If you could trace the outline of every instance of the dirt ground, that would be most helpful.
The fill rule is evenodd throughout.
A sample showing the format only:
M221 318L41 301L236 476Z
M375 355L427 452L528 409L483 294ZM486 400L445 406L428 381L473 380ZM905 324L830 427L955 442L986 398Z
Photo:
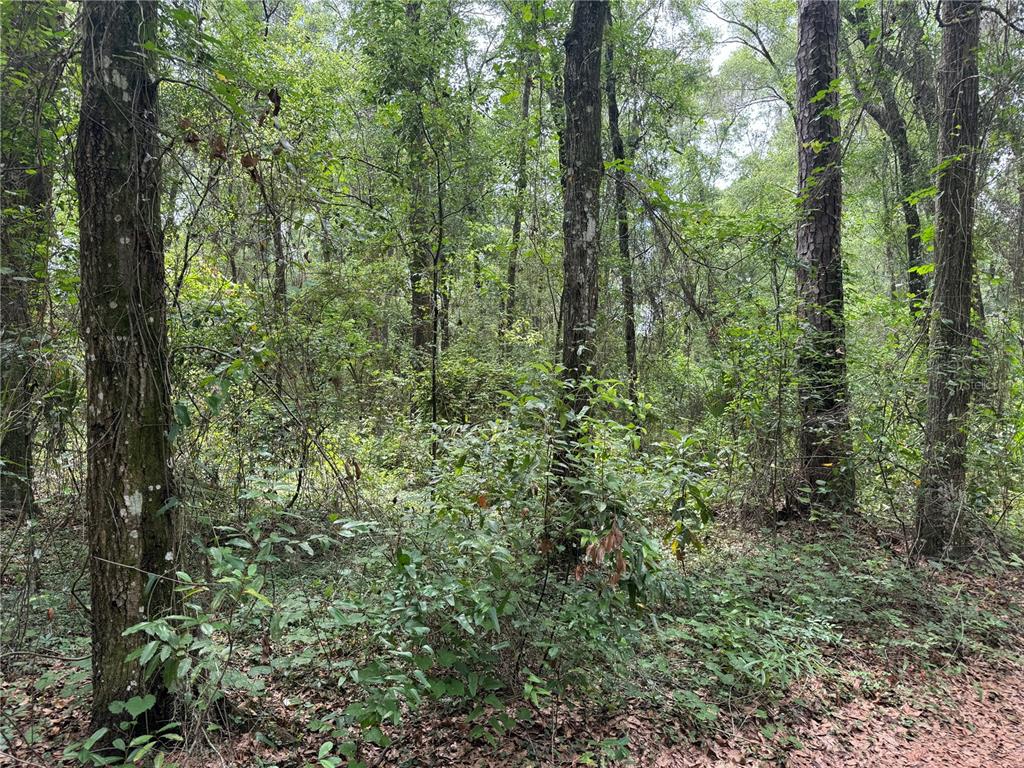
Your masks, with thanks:
M731 768L735 766L785 766L789 768L1024 768L1024 670L992 668L976 668L900 697L903 701L899 704L859 697L823 715L812 717L792 730L800 748L780 753L760 731L738 731L731 737L700 748L665 748L648 763L656 768Z

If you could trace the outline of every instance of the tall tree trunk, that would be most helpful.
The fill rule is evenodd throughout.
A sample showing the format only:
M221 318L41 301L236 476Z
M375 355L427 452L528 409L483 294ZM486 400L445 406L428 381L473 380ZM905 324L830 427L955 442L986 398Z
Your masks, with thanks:
M797 115L800 207L796 239L798 299L802 336L797 349L798 390L801 412L799 435L799 481L805 488L809 504L794 498L792 511L806 514L811 508L841 513L852 509L854 498L854 474L850 459L850 446L842 263L840 245L842 199L840 129L837 116L839 95L833 84L838 77L839 0L800 0L798 6Z
M1012 285L1014 299L1024 307L1024 142L1021 142L1021 146L1017 147L1015 154L1015 163L1017 179L1017 194L1016 237L1011 259Z
M564 280L561 304L562 328L562 362L566 378L574 383L574 409L578 412L585 403L585 390L579 386L580 379L586 375L593 359L595 327L598 304L598 266L600 211L600 187L602 172L601 143L601 50L604 26L608 11L608 0L574 0L570 25L565 42L566 54L564 82L566 176L563 226L564 244Z
M849 11L848 17L855 29L858 39L865 50L874 50L876 60L870 68L871 95L861 87L854 62L847 49L848 68L858 99L874 121L890 140L896 160L897 181L904 223L907 258L907 291L910 296L909 307L915 316L921 311L927 298L928 280L920 269L924 264L921 239L921 217L917 206L910 198L921 187L920 161L911 144L905 119L891 80L892 72L885 72L886 50L881 42L873 39L866 8L859 7ZM907 13L917 14L914 9L903 9L904 19ZM910 34L912 40L918 39Z
M0 479L0 517L9 536L22 528L25 557L24 586L21 599L9 602L8 608L17 614L11 639L17 645L26 629L31 597L37 591L40 553L37 547L37 511L33 489L33 455L37 410L33 404L35 388L36 350L43 329L32 318L40 306L39 277L46 272L51 234L50 217L53 153L49 107L60 73L58 35L61 8L57 2L19 1L0 4L0 34L4 63L0 101L0 257L3 261L0 271Z
M608 40L605 46L607 71L606 76L609 128L614 164L614 193L618 249L621 275L623 306L623 327L630 398L635 398L637 379L637 359L635 321L635 305L628 211L626 205L625 164L625 151L619 123L619 111L617 97L617 82L614 67L614 40Z
M912 313L916 316L922 309L927 298L928 278L920 272L924 262L922 251L920 214L916 203L912 202L912 195L919 190L920 164L909 141L906 123L901 113L894 93L888 83L880 82L877 86L881 92L882 106L865 101L866 110L891 141L896 159L896 166L901 209L903 214L907 260L907 291L910 296L909 305Z
M979 145L978 49L980 33L980 4L975 0L942 0L939 7L944 26L939 69L940 125L939 136L939 160L944 166L939 175L936 228L936 265L928 365L928 388L924 459L917 501L917 552L928 556L942 553L954 538L963 507L965 490L966 418L970 394L972 337L970 320L973 277L973 231L975 211L976 164Z
M94 726L110 725L123 718L110 713L108 704L147 692L157 695L157 704L146 716L153 723L170 718L172 702L161 680L144 679L139 663L125 658L142 643L142 634L122 635L128 627L171 611L175 603L171 580L162 577L173 572L177 558L176 517L168 435L171 417L163 242L160 214L160 150L158 139L158 84L155 55L158 3L154 0L84 0L82 7L82 96L78 135L76 174L79 199L82 333L86 354L88 474L85 495L90 553L93 693L92 718Z
M428 181L431 171L427 157L427 139L422 107L422 80L417 67L409 64L410 70L406 87L403 126L408 161L409 223L409 246L408 251L411 297L412 353L413 368L417 371L425 370L432 357L435 343L434 330L433 272L434 256L430 235L430 216L427 197L429 186ZM420 38L421 3L417 0L405 4L406 22L410 36L410 43L425 44Z
M51 98L56 78L49 70L56 44L59 11L57 3L19 0L2 5L3 88L0 92L2 171L0 182L0 256L4 259L0 275L0 415L0 517L26 522L31 528L35 504L32 485L32 460L35 418L33 406L34 375L33 348L41 331L31 320L38 299L39 274L46 269L48 245L50 236L51 159L47 150L45 132L49 129L46 108Z
M277 331L283 331L287 320L287 255L285 247L283 222L279 207L273 199L262 174L258 166L254 165L249 169L249 174L259 191L270 220L271 238L274 249L274 266L272 282L272 294L273 322ZM279 355L278 359L274 366L274 376L275 390L278 397L283 395L284 364L283 355Z
M559 313L561 332L561 359L567 390L567 404L571 412L560 445L553 459L554 472L564 480L579 475L577 450L581 435L579 419L589 401L589 390L584 381L590 370L594 353L595 328L598 305L598 262L600 246L600 188L602 173L601 140L601 56L604 27L608 16L608 0L574 0L570 25L565 39L564 102L565 125L560 150L564 204L563 227L563 285ZM575 511L560 535L567 561L577 560L580 543L574 533L581 523ZM573 510L580 510L581 500L571 484L562 482L561 489Z
M527 66L523 85L520 116L522 121L517 160L515 201L514 206L510 249L507 270L507 296L503 316L503 329L508 330L514 323L516 307L517 274L527 181L526 173L529 125L530 102L533 83L533 77Z

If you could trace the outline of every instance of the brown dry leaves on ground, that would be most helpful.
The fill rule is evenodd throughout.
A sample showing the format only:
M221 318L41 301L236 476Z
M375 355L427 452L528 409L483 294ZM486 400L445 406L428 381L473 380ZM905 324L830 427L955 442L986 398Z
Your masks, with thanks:
M752 721L735 725L706 743L666 745L664 720L653 713L633 710L602 721L590 720L572 712L548 713L557 721L537 726L496 747L469 740L466 724L458 717L422 717L418 729L388 751L365 754L370 765L469 766L587 765L600 760L599 751L564 753L565 743L588 731L598 737L628 737L632 757L627 762L606 758L602 765L627 764L657 768L765 768L783 766L790 768L1024 768L1024 670L1014 667L995 667L979 662L960 674L900 686L900 690L856 696L845 703L828 705L825 688L811 679L789 697L801 705L789 710L790 722L770 735ZM314 763L316 740L274 750L256 742L251 734L241 734L231 743L218 744L219 754L203 747L188 755L175 755L167 762L186 768L257 765L257 755L267 764L296 767ZM63 746L77 736L84 712L74 710L71 699L35 700L33 716L46 715L50 724L33 747L17 740L9 754L0 756L0 765L58 766ZM4 707L9 707L17 693L11 685L5 686Z
M610 714L564 703L553 704L493 744L470 737L471 725L464 714L426 708L412 714L401 729L388 732L396 741L387 749L365 746L359 757L369 766L540 766L631 765L658 768L770 768L1024 768L1024 668L968 657L960 669L925 674L895 655L884 659L863 650L832 659L827 677L804 678L766 713L751 706L723 713L713 734L696 737L692 723L677 721L638 702ZM273 681L260 699L238 703L255 727L250 732L213 738L190 738L187 751L168 756L166 764L182 768L248 768L260 765L300 768L317 765L317 750L327 737L309 731L309 718L345 708L341 695L310 686L304 690L295 681ZM13 736L5 754L0 747L0 766L61 766L64 747L87 736L85 703L60 681L82 680L82 665L56 659L32 658L17 676L12 666L0 680L0 702L4 732ZM945 573L934 576L962 586L996 609L1020 601L1024 584L1016 579ZM280 746L272 749L256 737L256 729L271 735ZM44 674L57 684L37 685Z
M986 665L972 668L962 674L905 690L897 700L859 697L793 726L789 733L800 745L787 750L755 729L741 729L703 747L667 748L639 764L663 768L717 768L785 766L789 768L1024 768L1024 671L1018 668L993 668Z

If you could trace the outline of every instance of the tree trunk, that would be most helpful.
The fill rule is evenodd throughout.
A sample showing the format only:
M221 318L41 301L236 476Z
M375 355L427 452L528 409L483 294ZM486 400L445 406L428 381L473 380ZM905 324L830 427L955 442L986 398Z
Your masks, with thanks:
M600 206L600 186L602 174L601 141L601 108L600 77L603 30L608 11L607 0L575 0L565 44L566 52L564 84L564 99L566 120L565 141L565 193L563 227L564 243L564 281L561 302L562 332L562 361L565 377L573 383L573 406L577 414L586 401L585 390L578 385L589 370L593 358L595 327L598 304L598 269Z
M619 123L619 113L614 65L614 42L610 39L605 46L607 71L606 76L609 128L614 164L614 194L619 258L621 274L623 306L623 327L630 398L635 398L637 379L637 359L635 321L635 305L628 211L626 205L625 170L625 151Z
M503 327L506 331L513 325L515 317L517 271L520 247L522 225L525 203L525 192L527 183L526 166L529 131L529 120L530 102L533 83L532 73L527 69L523 86L520 115L522 122L517 161L515 202L507 274L507 297L503 315Z
M798 7L797 112L800 207L796 239L798 301L802 336L797 349L798 392L801 409L799 437L799 483L804 486L805 497L793 499L793 512L804 514L813 509L832 512L851 511L854 499L854 477L851 465L843 297L843 270L840 246L841 209L842 203L840 129L837 117L839 94L833 83L838 78L839 0L800 0Z
M434 337L433 270L434 254L431 242L427 194L430 169L427 159L426 131L421 103L422 93L422 82L416 67L409 64L410 69L403 118L404 137L408 159L409 225L409 246L408 250L411 296L412 354L414 371L425 370L433 355ZM417 0L405 4L405 15L411 42L426 44L419 40L421 3Z
M86 353L88 474L85 497L90 551L93 691L92 725L112 725L123 718L110 714L109 703L150 692L158 696L156 705L146 716L151 724L170 719L172 702L160 679L144 680L139 663L125 658L142 643L142 634L122 635L129 626L170 612L175 604L172 582L162 577L174 571L177 545L168 431L171 419L163 241L160 214L160 146L158 142L157 79L155 54L158 2L148 0L84 0L83 5L82 99L78 133L76 175L79 200L82 334Z
M1024 141L1021 147L1016 148L1015 161L1017 180L1017 190L1016 237L1011 259L1012 285L1014 299L1020 304L1024 304Z
M920 270L924 263L922 256L921 229L921 220L917 205L909 199L919 188L919 163L909 141L906 124L901 114L894 94L888 84L881 83L882 111L874 108L866 110L887 135L892 143L896 160L899 194L904 223L907 258L907 287L910 310L916 315L922 310L927 297L928 283L927 278Z
M907 260L907 290L911 312L916 316L922 310L927 297L928 279L920 272L924 262L922 257L921 220L917 205L909 199L921 187L920 162L909 140L907 125L891 81L891 74L884 71L885 48L871 37L869 21L864 8L857 8L850 12L857 36L865 50L875 49L877 61L870 75L872 88L877 101L859 87L855 66L851 57L847 56L855 91L865 110L889 139L894 150L901 209L904 217Z
M3 87L0 96L2 143L2 178L0 182L0 251L3 261L0 279L0 389L2 400L0 411L0 458L0 518L25 521L32 525L35 504L32 486L32 460L35 418L32 404L34 385L34 347L41 330L32 323L32 313L38 301L39 275L46 270L50 232L51 163L44 133L49 129L45 108L52 95L56 74L48 71L55 45L59 13L57 3L20 0L2 5Z
M928 364L928 387L924 458L917 501L917 552L928 556L941 554L954 538L963 508L965 487L966 419L970 393L972 336L970 319L973 277L973 230L975 210L976 161L979 144L978 122L979 94L977 52L980 34L980 4L975 0L941 0L940 11L944 26L939 71L940 124L939 139L939 158L944 167L939 175L936 228L936 264Z

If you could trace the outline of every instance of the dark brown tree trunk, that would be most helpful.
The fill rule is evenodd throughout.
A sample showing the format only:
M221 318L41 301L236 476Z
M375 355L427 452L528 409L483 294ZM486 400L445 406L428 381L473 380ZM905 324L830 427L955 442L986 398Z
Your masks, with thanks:
M900 204L904 220L905 239L907 256L907 291L910 296L909 303L911 310L915 315L921 311L927 298L928 283L927 278L920 270L924 263L921 239L921 218L916 204L911 201L911 196L919 190L919 163L909 141L906 124L901 114L894 94L888 84L881 84L882 107L866 102L866 110L889 138L892 143L896 160Z
M565 193L563 227L564 243L564 280L561 304L562 330L562 361L565 377L574 383L574 410L578 413L586 401L585 391L578 383L588 373L593 358L595 327L598 304L598 270L600 207L600 186L602 174L601 141L601 47L608 6L607 0L575 0L565 44L566 52L564 84L565 123Z
M274 248L274 268L272 293L275 319L279 322L284 318L287 310L287 256L285 245L283 221L278 207L272 200L261 176L258 183L264 203L270 217L271 237Z
M3 86L0 92L0 121L2 176L0 183L0 256L4 260L0 274L0 413L0 458L0 517L32 524L35 504L32 483L32 462L35 416L32 403L35 379L33 357L40 330L31 319L38 301L39 275L46 270L50 229L51 170L44 133L49 129L45 108L53 93L55 73L48 70L54 57L59 10L56 2L21 1L5 3L2 7Z
M171 419L163 241L161 228L157 77L155 55L158 2L145 0L85 0L82 5L82 98L78 133L76 173L80 215L81 320L86 356L88 473L86 488L91 584L93 726L110 725L124 718L110 713L109 703L150 692L157 696L157 704L146 716L151 724L171 717L170 697L160 679L145 680L138 662L125 659L143 641L143 634L122 635L133 624L168 613L174 606L173 582L163 577L174 571L177 554L176 517L168 435Z
M620 129L616 74L614 70L614 42L610 39L605 45L607 70L606 77L609 127L614 165L614 193L617 235L622 287L623 309L623 329L630 398L635 398L638 373L635 322L635 304L628 210L626 205L625 162L625 149Z
M936 228L936 264L928 364L928 387L924 458L917 502L917 552L927 556L940 555L954 539L963 510L965 486L966 418L970 395L972 334L970 321L973 278L973 231L975 211L976 160L979 147L978 118L979 103L978 52L980 29L980 4L975 0L942 0L939 7L943 30L938 80L940 105L939 160L944 166L939 175Z
M507 294L503 325L504 329L511 328L515 319L516 303L517 275L523 217L525 205L525 193L527 182L526 168L529 128L530 101L533 83L532 72L526 71L522 93L520 117L522 121L520 141L518 151L516 177L516 187L510 248L507 271Z
M798 301L802 336L797 349L798 392L801 410L799 437L799 483L804 486L802 494L791 500L792 512L805 513L811 510L848 512L854 503L854 476L850 458L850 445L842 264L840 242L842 200L840 130L837 114L840 94L833 84L838 77L839 0L800 0L798 7L797 112L800 205L796 241Z
M910 142L907 127L891 79L892 73L884 72L880 44L872 38L865 9L859 8L851 11L858 38L866 50L875 49L878 60L870 76L874 97L861 89L855 66L848 55L849 68L857 95L865 110L889 139L894 150L901 209L904 218L907 259L907 291L910 297L909 304L912 313L916 315L921 311L927 298L928 280L920 269L923 265L920 212L911 197L921 187L920 162Z
M433 277L434 255L430 235L430 215L427 196L431 171L427 158L427 139L421 101L423 84L416 67L410 64L410 70L403 117L403 126L408 163L408 190L410 199L408 256L409 262L411 297L412 359L414 370L424 371L432 358L435 343L434 324ZM411 43L425 44L420 38L421 3L416 0L405 4L405 14Z
M1015 153L1015 162L1017 178L1017 203L1016 238L1011 260L1012 283L1014 299L1018 302L1024 304L1024 146L1020 146Z

